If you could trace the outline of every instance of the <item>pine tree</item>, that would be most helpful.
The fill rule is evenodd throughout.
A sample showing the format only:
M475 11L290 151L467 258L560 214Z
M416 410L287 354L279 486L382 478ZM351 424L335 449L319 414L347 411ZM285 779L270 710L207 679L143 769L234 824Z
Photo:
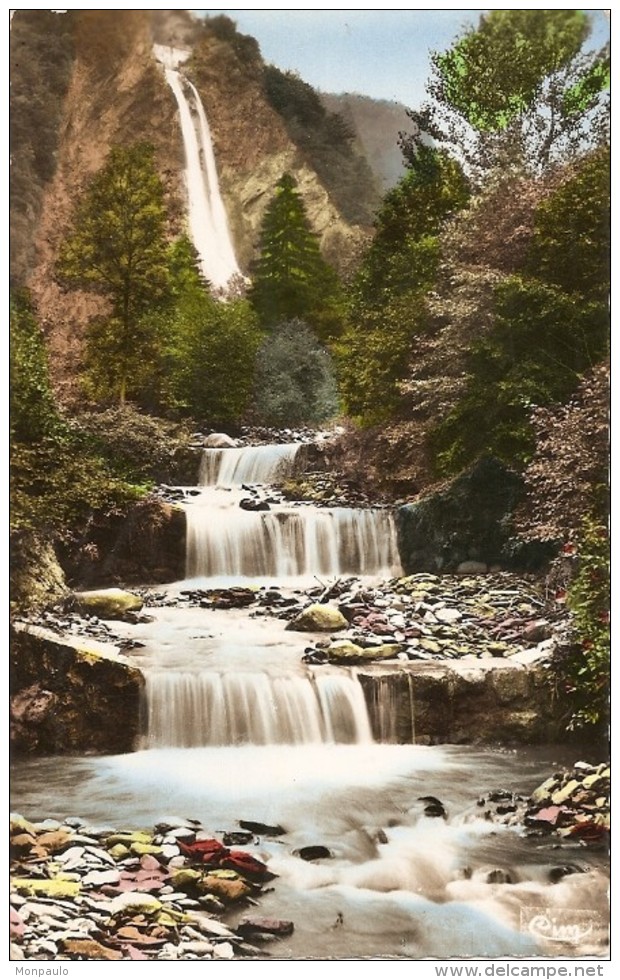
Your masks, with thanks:
M341 323L340 305L341 301L339 281L335 272L321 256L317 237L311 230L303 203L294 178L285 173L276 186L276 193L263 218L260 240L260 256L253 266L253 284L248 295L264 327L270 329L280 322L301 318L310 324L322 340L328 340L340 331Z

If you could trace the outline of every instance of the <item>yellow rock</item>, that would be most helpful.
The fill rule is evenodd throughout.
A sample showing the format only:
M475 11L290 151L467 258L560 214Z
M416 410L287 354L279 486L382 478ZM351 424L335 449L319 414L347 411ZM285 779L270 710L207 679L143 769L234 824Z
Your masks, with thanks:
M132 833L119 833L111 835L107 838L105 843L108 848L117 844L122 844L128 847L135 843L152 844L153 835L145 831L137 831Z
M199 888L202 893L210 893L221 899L227 903L235 902L245 897L251 893L251 888L240 879L234 880L219 877L214 874L207 874L200 884Z
M80 882L68 880L58 877L51 879L39 879L17 878L12 879L12 884L15 890L23 894L60 899L66 898L68 899L76 897L80 892Z
M114 859L118 861L127 858L130 854L129 848L122 844L118 843L109 849L109 853Z
M123 959L123 955L121 951L111 949L92 939L67 939L62 941L62 947L65 953L72 954L81 958L96 960L118 961Z
M33 825L26 819L20 816L13 816L10 821L10 835L12 836L19 833L26 833L36 837L36 831Z
M183 891L197 887L203 877L202 873L192 869L181 868L172 875L171 883L174 888Z
M130 848L130 852L138 856L147 855L155 855L161 853L161 846L152 845L147 843L136 842L131 844Z

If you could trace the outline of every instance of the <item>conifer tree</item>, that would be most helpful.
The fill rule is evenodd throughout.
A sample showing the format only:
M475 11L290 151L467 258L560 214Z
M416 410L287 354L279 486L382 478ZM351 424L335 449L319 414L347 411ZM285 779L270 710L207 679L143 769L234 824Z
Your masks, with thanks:
M275 196L264 214L260 238L260 255L253 267L253 283L248 295L264 327L270 329L280 322L301 318L313 327L320 339L327 340L338 334L341 328L340 287L336 273L321 256L317 237L310 228L304 205L295 180L290 174L284 174L276 186Z

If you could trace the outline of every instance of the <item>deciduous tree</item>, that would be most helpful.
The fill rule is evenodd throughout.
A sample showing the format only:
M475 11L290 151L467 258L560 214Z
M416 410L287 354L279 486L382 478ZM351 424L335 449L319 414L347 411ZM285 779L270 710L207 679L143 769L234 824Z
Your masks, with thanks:
M70 287L99 292L109 299L111 315L97 324L90 337L89 361L95 376L105 380L105 385L122 403L131 392L132 378L136 372L141 374L145 356L151 350L153 338L145 315L158 307L168 295L168 264L163 187L155 166L153 147L143 142L127 147L113 147L104 166L94 178L77 209L72 230L62 248L58 264L59 277Z

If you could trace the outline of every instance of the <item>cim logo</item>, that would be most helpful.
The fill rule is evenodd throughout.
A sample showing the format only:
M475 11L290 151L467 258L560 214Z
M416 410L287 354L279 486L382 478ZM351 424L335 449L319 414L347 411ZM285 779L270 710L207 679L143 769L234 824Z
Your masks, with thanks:
M522 907L520 918L521 931L526 932L538 939L547 941L577 945L590 938L604 926L602 917L597 911L578 909L552 909L541 907Z

